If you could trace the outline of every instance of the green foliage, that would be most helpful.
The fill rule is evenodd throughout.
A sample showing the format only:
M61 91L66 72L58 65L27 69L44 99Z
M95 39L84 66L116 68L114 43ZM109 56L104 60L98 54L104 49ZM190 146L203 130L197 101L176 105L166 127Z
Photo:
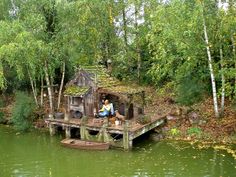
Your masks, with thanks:
M176 89L176 97L177 95L176 101L181 104L186 105L191 105L199 101L203 98L204 94L206 94L206 84L202 82L202 81L197 78L192 78L192 76L182 78L178 85Z
M88 93L89 87L83 87L73 86L69 86L69 88L68 86L64 92L65 95L79 96L84 95L87 91Z
M4 114L1 110L1 108L2 108L4 104L3 100L0 100L0 123L4 122L5 118L4 119Z
M1 123L5 122L4 113L0 111L0 123Z
M23 92L17 92L16 95L15 103L12 112L12 121L16 130L21 131L28 131L32 126L33 121L35 117L34 116L35 105L34 101L31 96Z
M224 72L226 79L226 96L229 97L233 95L234 86L233 81L236 74L231 72L235 68L232 64L234 55L231 48L226 43L231 43L232 33L232 27L236 25L235 20L235 15L236 9L230 5L230 9L226 14L223 10L216 8L215 1L210 1L204 2L204 5L194 0L184 2L180 1L171 1L166 4L159 4L159 6L151 12L150 20L151 28L146 36L149 42L149 49L152 54L152 63L148 70L148 75L151 77L154 84L159 87L166 85L167 82L174 82L177 86L176 91L177 99L181 104L190 105L202 99L202 97L211 86L210 79L205 42L202 38L203 34L203 24L202 7L206 18L207 32L208 32L213 63L215 73L220 76L216 78L216 82L221 83L220 73ZM223 45L223 54L225 59L224 64L224 68L220 69L219 54L219 47ZM220 83L218 87L222 87Z
M8 86L10 91L24 87L35 86L38 92L41 79L45 77L45 68L48 69L48 74L53 84L57 84L61 76L63 63L66 63L66 82L70 79L71 74L78 65L106 64L107 60L111 58L113 67L112 74L121 80L134 80L140 83L151 84L159 88L171 84L175 89L175 94L179 103L189 105L199 101L211 86L205 42L203 38L203 16L205 19L210 42L209 46L212 54L212 62L217 84L218 96L223 89L221 82L221 73L225 73L225 97L234 98L236 94L235 79L235 54L232 49L235 45L236 37L235 31L236 27L236 6L230 5L227 13L221 9L217 8L215 1L200 1L192 0L184 1L174 0L166 2L153 0L107 1L95 0L71 1L39 0L24 1L18 0L13 1L19 10L14 18L8 15L13 3L7 0L3 0L0 4L0 50L0 88L5 90ZM222 45L224 60L224 68L220 64L219 49Z
M200 136L202 133L202 129L198 127L191 127L187 130L187 134L192 136L193 135Z
M170 131L170 135L173 136L178 136L180 134L180 130L176 128L172 128Z

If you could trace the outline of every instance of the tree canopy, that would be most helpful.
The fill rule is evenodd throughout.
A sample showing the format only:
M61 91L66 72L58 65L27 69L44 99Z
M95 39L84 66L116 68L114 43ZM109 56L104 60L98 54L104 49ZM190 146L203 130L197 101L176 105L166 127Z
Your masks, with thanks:
M202 99L204 95L213 93L214 103L218 105L217 99L226 97L232 100L236 99L236 52L235 48L236 42L236 5L234 1L220 1L210 0L206 1L194 0L185 1L181 0L160 1L152 0L62 0L33 0L29 1L17 0L8 1L2 0L0 4L0 87L3 93L9 88L22 89L26 85L31 89L37 105L39 92L43 87L48 89L51 112L55 107L52 100L55 89L61 94L63 85L71 76L74 70L80 65L91 65L98 64L107 65L108 60L112 61L113 68L112 75L121 80L133 80L143 84L150 84L158 88L171 86L179 103L190 105ZM55 84L60 85L60 89L54 87Z

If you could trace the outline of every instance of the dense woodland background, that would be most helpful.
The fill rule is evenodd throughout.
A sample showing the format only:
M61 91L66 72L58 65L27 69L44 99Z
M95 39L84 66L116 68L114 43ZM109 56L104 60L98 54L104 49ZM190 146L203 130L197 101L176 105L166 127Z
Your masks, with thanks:
M231 104L235 104L236 96L236 4L234 0L219 1L215 0L131 0L1 0L0 5L0 86L2 95L13 93L17 90L29 91L34 97L34 101L37 106L42 106L43 89L47 91L49 102L50 112L60 108L61 93L65 84L73 75L77 67L83 65L95 65L100 64L106 66L108 60L112 60L112 75L123 81L134 81L140 84L153 85L157 90L171 90L171 95L175 98L176 102L185 105L191 105L210 96L213 98L215 117L223 116L225 100L229 100ZM58 103L53 102L54 92L58 92Z

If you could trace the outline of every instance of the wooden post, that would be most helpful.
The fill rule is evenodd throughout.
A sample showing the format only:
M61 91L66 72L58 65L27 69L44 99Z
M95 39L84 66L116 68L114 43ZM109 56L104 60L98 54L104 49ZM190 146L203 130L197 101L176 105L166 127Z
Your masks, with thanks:
M102 128L103 134L103 138L104 142L109 142L110 141L109 138L107 131L108 124L109 122L108 121L109 119L108 118L104 118L104 120Z
M129 131L129 122L130 121L126 120L124 126L123 142L123 145L125 150L129 150L132 149L132 145L133 143L131 139L130 140Z
M54 125L50 123L49 124L49 131L51 136L55 135L55 125Z
M128 97L128 101L129 102L125 103L125 118L126 120L130 119L129 112L130 106L132 102L133 98L133 95L132 94L128 94L127 97Z
M66 103L65 105L66 109L64 111L64 119L65 121L69 121L70 116L69 111L69 107L70 103L69 100L70 102L69 96L66 96L64 100Z
M70 112L70 103L71 99L70 96L67 96L67 112Z
M142 102L143 100L142 109L143 114L144 112L144 108L146 104L145 99L145 91L142 91Z
M68 122L69 122L69 114L66 110L64 117L64 120Z
M81 140L85 140L86 136L86 126L85 126L87 119L87 117L82 117L81 121L80 132Z
M71 138L71 129L68 125L66 128L65 126L65 132L66 138Z
M125 103L125 119L128 120L129 118L129 107L128 103Z

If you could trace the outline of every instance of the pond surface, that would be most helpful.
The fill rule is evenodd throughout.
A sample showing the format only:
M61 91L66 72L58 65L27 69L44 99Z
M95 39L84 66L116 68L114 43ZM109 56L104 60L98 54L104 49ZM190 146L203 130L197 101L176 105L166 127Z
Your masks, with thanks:
M224 151L217 151L211 148L207 149L199 150L186 143L171 141L153 142L147 140L137 143L131 152L125 152L118 149L114 149L106 151L91 151L68 149L61 146L59 142L62 138L58 136L50 137L48 133L34 132L16 135L16 132L10 128L0 126L0 177L88 177L114 177L118 176L127 177L147 177L151 176L164 177L224 177L236 177L236 160L229 154Z

